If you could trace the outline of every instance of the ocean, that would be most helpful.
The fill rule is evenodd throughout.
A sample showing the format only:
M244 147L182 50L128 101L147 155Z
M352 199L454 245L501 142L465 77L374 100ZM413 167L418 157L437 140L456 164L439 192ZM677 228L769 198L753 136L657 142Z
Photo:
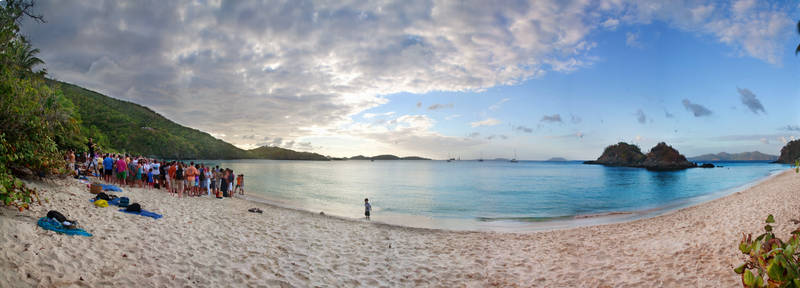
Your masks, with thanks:
M730 194L769 176L789 168L789 166L764 162L714 162L724 167L706 169L698 168L669 172L654 172L643 169L582 164L576 161L555 162L523 161L516 163L501 161L334 161L327 162L305 161L244 160L219 161L202 160L198 162L232 168L236 174L245 174L246 199L352 219L363 219L363 200L368 197L373 208L371 220L396 225L426 228L458 230L531 231L626 221L658 215Z

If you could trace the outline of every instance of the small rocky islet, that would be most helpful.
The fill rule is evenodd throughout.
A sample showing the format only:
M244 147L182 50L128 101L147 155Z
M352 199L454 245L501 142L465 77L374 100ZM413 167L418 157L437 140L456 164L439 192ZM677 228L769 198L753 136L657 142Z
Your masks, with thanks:
M584 164L595 164L607 166L644 168L654 171L669 171L700 167L709 168L714 166L698 166L696 163L688 161L685 156L681 154L675 149L664 142L660 142L655 146L646 154L642 153L638 146L622 142L606 147L603 153L597 160L591 161L585 161Z

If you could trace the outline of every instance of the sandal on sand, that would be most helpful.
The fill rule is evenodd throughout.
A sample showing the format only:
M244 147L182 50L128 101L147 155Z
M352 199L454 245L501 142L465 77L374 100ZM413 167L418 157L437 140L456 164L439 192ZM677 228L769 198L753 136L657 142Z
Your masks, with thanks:
M247 210L250 212L257 213L263 213L263 211L258 208L251 208Z

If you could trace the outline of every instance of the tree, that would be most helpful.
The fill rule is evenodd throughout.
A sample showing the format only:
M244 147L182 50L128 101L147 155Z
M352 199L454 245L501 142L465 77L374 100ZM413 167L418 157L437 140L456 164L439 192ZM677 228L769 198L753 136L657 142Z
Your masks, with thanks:
M46 73L46 69L42 69L37 72L33 71L36 66L44 64L44 61L35 56L41 51L37 48L33 48L31 44L21 37L21 38L11 42L9 46L8 55L11 59L8 59L11 65L15 65L19 71L25 74L33 73L43 77Z

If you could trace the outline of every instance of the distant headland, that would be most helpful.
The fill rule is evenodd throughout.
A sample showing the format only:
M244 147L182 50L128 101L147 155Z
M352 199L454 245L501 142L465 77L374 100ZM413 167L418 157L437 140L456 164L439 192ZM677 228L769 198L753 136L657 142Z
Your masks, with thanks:
M698 162L699 161L774 161L778 159L778 156L774 155L765 154L758 151L751 152L731 153L722 152L715 154L705 154L697 156L686 158L690 161Z
M776 163L793 164L796 160L800 159L800 139L794 140L789 142L781 149L781 153Z
M342 158L331 158L331 160L430 160L432 159L416 156L411 156L401 157L394 155L388 154L379 155L370 157L361 155L354 156L349 158L346 157Z

